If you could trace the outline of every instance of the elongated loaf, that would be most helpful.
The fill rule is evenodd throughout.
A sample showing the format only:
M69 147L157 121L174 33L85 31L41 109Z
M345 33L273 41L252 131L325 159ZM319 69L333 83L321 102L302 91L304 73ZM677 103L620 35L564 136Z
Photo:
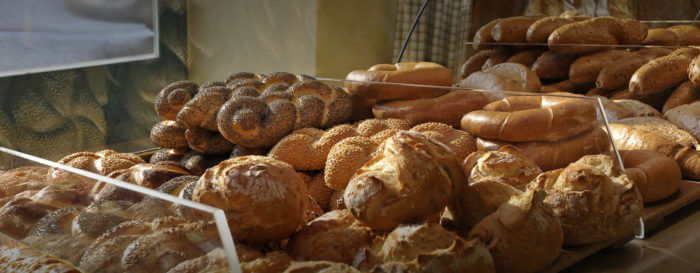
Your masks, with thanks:
M451 86L452 82L452 72L443 66L436 63L422 62L417 63L413 62L404 62L395 64L378 64L373 66L366 70L356 70L349 73L345 79L349 81L344 84L349 94L371 99L385 100L396 99L411 99L437 97L449 91L449 89L406 86L387 84L381 83L397 83L416 84L438 86Z
M411 126L427 122L438 122L448 124L458 128L462 116L467 113L481 108L492 101L492 99L487 92L483 92L467 90L457 90L435 98L431 98L410 100L398 100L378 103L374 105L372 110L375 116L380 119L394 118L403 119L409 122Z
M611 17L598 17L566 25L557 29L549 36L548 41L549 48L554 51L564 53L582 53L599 51L608 48L603 45L638 45L643 41L647 34L647 26L639 21L626 19L619 19Z
M657 93L670 89L688 79L687 70L693 59L700 53L700 49L692 48L683 48L677 50L666 56L655 59L640 67L632 76L629 83L629 92L643 95Z
M652 60L669 54L672 50L664 48L650 48L637 51L631 56L617 61L602 68L599 73L596 80L596 87L609 91L618 90L618 89L627 87L630 79L635 72L642 66Z

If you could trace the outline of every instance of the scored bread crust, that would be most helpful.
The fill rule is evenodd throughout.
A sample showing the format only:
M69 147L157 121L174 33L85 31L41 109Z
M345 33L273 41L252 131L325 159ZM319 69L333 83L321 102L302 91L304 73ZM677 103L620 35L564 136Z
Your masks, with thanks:
M292 234L303 222L303 216L307 209L308 203L308 196L306 184L290 165L281 161L269 157L259 156L244 156L229 159L207 170L197 182L192 195L192 200L223 209L226 214L231 232L236 240L256 244L277 241L285 238Z
M390 230L402 223L423 221L437 213L445 207L452 196L454 184L467 182L459 165L459 161L451 150L443 144L434 141L415 131L403 131L385 140L378 149L378 154L358 170L345 189L344 197L345 205L353 215L376 230Z

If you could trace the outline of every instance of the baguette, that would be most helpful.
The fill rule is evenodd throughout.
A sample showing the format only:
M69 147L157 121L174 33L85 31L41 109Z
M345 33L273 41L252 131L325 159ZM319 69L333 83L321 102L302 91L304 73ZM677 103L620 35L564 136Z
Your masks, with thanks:
M610 50L589 54L581 57L572 63L569 69L569 78L573 83L580 84L595 82L598 75L602 68L619 60L629 57L631 53L624 50Z
M690 25L679 25L675 26L671 26L666 29L673 32L678 36L678 45L682 46L695 45L700 45L700 30L698 27Z
M662 92L674 87L688 79L687 70L693 59L700 53L700 49L692 48L683 48L673 51L671 54L655 59L640 67L632 76L629 83L629 91L634 94L647 95Z
M579 55L570 54L566 54L549 51L540 55L532 66L532 70L535 72L540 79L566 79L568 76L568 71L571 65L576 59Z
M548 38L552 32L561 27L565 25L578 22L589 19L591 17L577 15L571 16L566 16L563 15L559 16L554 16L542 18L530 25L527 31L526 38L527 42L530 43L544 44L547 43Z
M530 49L532 50L527 50L519 52L511 56L506 62L511 63L518 63L523 65L527 67L531 67L537 59L544 51L545 50L539 49Z
M530 26L535 22L544 16L519 16L517 17L512 17L501 20L491 29L491 35L496 42L503 43L527 43L526 35Z
M366 70L356 70L349 73L346 77L345 88L350 95L360 96L366 99L388 100L393 99L410 99L436 97L446 93L448 90L440 88L431 88L375 83L370 82L418 84L422 85L445 86L451 86L453 80L451 71L443 66L436 63L424 62L404 62L395 64L378 64L373 66Z
M653 28L648 30L646 37L642 43L644 45L654 45L669 46L673 46L678 45L679 41L678 36L674 32L667 29L661 28Z
M680 85L673 91L664 104L662 112L665 114L668 111L678 106L686 104L692 103L700 98L700 88L693 85L690 81L686 81Z
M652 60L669 54L671 50L663 48L650 48L648 49L643 49L636 52L633 55L626 58L610 64L602 68L597 77L596 82L596 87L600 88L607 91L612 91L627 87L629 81L633 74L642 66Z
M548 43L550 50L562 53L583 53L599 51L608 48L606 45L638 45L643 41L647 34L648 27L636 20L624 19L619 19L611 17L597 17L586 20L566 25L555 30L548 38Z
M482 50L487 49L494 46L490 44L494 42L494 40L491 34L492 30L497 23L505 19L495 19L479 28L475 34L473 40L473 45L472 45L475 50Z

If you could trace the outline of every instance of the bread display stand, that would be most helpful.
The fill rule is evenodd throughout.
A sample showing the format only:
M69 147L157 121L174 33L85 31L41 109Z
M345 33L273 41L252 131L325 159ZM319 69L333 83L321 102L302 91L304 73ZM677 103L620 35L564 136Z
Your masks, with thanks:
M189 267L196 262L222 272L241 272L234 244L224 212L220 209L187 200L155 190L110 178L9 149L0 146L0 175L4 175L1 192L3 205L0 220L0 245L3 263L11 263L14 272L29 272L53 266L57 263L73 266L82 272L123 272L129 270L165 271L176 266ZM97 187L105 188L112 187L122 196L138 196L141 201L135 202L112 199L96 200L94 192ZM62 172L67 179L63 181L48 181L51 172ZM26 189L20 194L13 194L12 186ZM14 229L23 226L30 227L23 231ZM10 219L21 219L19 225ZM20 236L12 236L18 232L25 232ZM44 259L52 264L43 264Z

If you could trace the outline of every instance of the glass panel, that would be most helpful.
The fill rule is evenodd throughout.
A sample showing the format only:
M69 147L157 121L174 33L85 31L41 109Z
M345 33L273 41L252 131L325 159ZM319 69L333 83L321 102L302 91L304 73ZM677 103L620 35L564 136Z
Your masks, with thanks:
M172 268L207 264L209 270L240 272L236 253L226 219L222 210L174 197L186 187L185 181L173 186L170 191L157 191L91 173L0 147L0 175L1 179L0 198L0 246L3 256L19 251L19 256L4 256L4 265L11 265L14 270L29 271L41 265L42 257L36 263L21 265L20 257L50 255L60 258L65 267L75 266L87 272L123 272L133 270L155 272L166 272ZM22 242L21 246L12 240Z

